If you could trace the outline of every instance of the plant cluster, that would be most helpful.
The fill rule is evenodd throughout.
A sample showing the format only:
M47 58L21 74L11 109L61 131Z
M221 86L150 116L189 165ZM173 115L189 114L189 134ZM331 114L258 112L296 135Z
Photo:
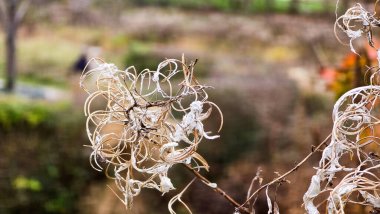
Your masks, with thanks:
M156 71L146 69L138 74L133 66L124 71L118 70L116 66L96 60L97 66L81 76L81 85L89 95L84 107L87 117L87 133L91 143L92 152L90 156L92 166L99 171L104 170L109 177L114 179L123 196L121 200L130 209L133 197L139 194L142 188L153 188L165 193L175 188L168 174L170 168L176 164L183 164L194 173L196 177L221 194L236 207L235 213L254 213L254 206L260 194L264 189L268 207L268 213L279 213L277 202L270 197L270 190L277 190L282 183L287 182L286 177L293 173L313 155L318 152L322 153L315 175L312 176L310 185L303 198L305 210L310 214L318 214L324 205L326 212L330 214L345 213L346 204L356 204L373 207L373 213L380 213L380 200L378 188L380 184L379 170L380 166L380 157L376 152L380 143L380 116L380 88L379 84L380 72L379 66L368 68L369 85L350 90L338 99L333 110L333 128L330 136L324 141L313 148L311 153L290 170L264 185L260 170L253 179L245 203L239 204L218 187L199 174L199 169L209 169L208 162L196 151L203 138L214 139L219 135L212 135L205 130L203 122L215 108L222 114L217 105L209 101L206 90L208 86L201 85L194 76L194 63L186 64L185 60L168 59L159 64ZM380 65L380 50L376 48L372 36L373 28L380 26L380 22L375 13L368 12L359 3L337 19L335 26L336 34L339 29L348 37L351 51L355 53L354 40L364 36L371 47L375 48L378 54L378 60ZM169 213L175 213L171 206L176 201L180 202L191 212L180 198L191 183L169 202ZM105 99L107 107L96 109L94 101L99 98ZM178 76L184 77L179 81ZM88 84L95 81L95 85ZM255 191L253 186L258 186Z
M368 86L364 86L352 89L341 96L334 105L332 117L333 117L333 128L330 143L323 149L321 158L315 175L312 176L311 183L303 198L305 209L310 214L315 214L319 213L320 206L324 204L328 214L341 213L345 213L345 208L348 203L370 206L375 210L380 209L380 199L378 189L380 185L379 171L380 165L380 160L377 154L379 143L379 103L380 90L379 81L379 66L368 68L367 74L370 75L370 82ZM356 53L354 46L353 41L363 36L367 39L369 45L377 50L379 63L380 61L380 52L375 46L372 36L373 28L380 26L380 22L375 13L371 13L365 10L360 4L356 4L355 6L347 10L347 12L338 18L335 25L335 29L339 29L343 31L349 39L349 45L352 52ZM316 205L313 200L318 198L321 202Z
M87 118L87 133L91 144L92 152L90 157L93 168L100 171L104 171L109 178L114 179L117 186L123 196L119 197L128 209L132 206L133 198L138 195L143 188L153 188L165 194L174 188L168 171L174 164L183 164L195 171L209 168L207 162L197 151L200 144L204 139L215 139L219 137L205 130L203 121L209 117L213 109L217 109L221 117L220 129L222 127L223 121L221 112L217 105L208 100L207 86L201 85L194 76L194 61L187 65L183 57L182 61L174 59L168 59L160 63L155 71L146 69L138 73L133 66L123 71L118 69L115 65L104 63L98 60L93 61L97 66L84 74L80 78L81 86L89 95L84 107ZM106 107L96 107L98 98L106 102Z

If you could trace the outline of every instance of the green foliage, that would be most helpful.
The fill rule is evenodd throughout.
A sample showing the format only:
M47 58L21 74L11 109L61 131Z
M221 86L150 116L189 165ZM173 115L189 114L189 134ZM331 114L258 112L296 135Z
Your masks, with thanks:
M21 189L19 190L28 189L32 191L39 191L42 189L40 181L32 178L27 178L23 176L17 176L13 181L13 185L15 189Z
M17 46L18 70L18 77L23 80L34 83L41 83L46 85L65 86L66 82L64 76L66 74L70 71L70 67L74 62L80 51L79 45L76 44L68 39L62 38L58 38L57 35L49 33L49 35L35 36L34 35L26 38L19 38ZM4 70L5 62L5 57L3 51L0 51L0 71L5 71ZM1 42L0 45L0 50L6 50L5 49L5 43ZM0 77L4 77L6 73L0 72ZM0 39L3 40L3 35L0 35ZM63 32L61 32L60 36L64 36Z
M29 101L7 96L2 96L4 97L0 97L0 127L4 130L10 130L21 126L26 127L34 128L48 122L50 118L51 118L55 111L63 109L65 106L65 104L50 105L50 108L46 108L46 103L40 102L30 103Z
M254 2L250 4L250 11L256 12L260 12L268 10L267 5L265 1L266 0L258 0L256 1L252 1Z
M0 100L0 135L2 141L0 148L2 152L0 159L0 171L6 170L6 176L0 180L0 213L78 213L78 200L91 179L97 178L89 168L87 156L83 154L83 145L88 143L84 133L84 118L82 112L78 112L70 107L67 103L49 103L30 100L24 100L15 97L3 96Z
M324 4L323 2L313 1L301 1L299 5L299 11L303 13L316 13L330 11L334 11L335 6L334 4L328 5Z
M127 47L129 40L127 36L121 33L113 36L108 40L106 41L109 42L104 45L106 46L112 50L123 49L124 51L125 47Z
M164 60L164 56L163 56L158 53L154 52L149 44L136 42L130 44L128 51L124 57L123 64L128 67L134 65L138 73L147 68L151 70L157 70L157 62ZM202 78L208 76L211 65L211 62L206 60L199 60L195 67L195 72L198 78ZM166 58L178 58L178 56L174 56L166 55ZM195 58L190 58L187 60L195 60Z
M40 75L39 73L35 72L29 72L31 73L22 74L24 75L20 76L19 80L28 84L41 86L42 85L46 86L50 86L64 89L68 87L67 82L67 80L62 78L58 79L53 78L45 75Z
M269 11L274 12L288 12L290 8L291 0L274 0L270 3L269 0L135 0L131 1L131 5L142 6L149 6L172 7L177 7L185 9L206 10L230 11L237 12L248 12L252 13ZM299 12L306 13L317 13L329 11L333 11L334 5L326 5L324 1L320 0L312 0L310 1L299 1L297 8Z
M78 48L73 49L73 45L69 42L65 40L54 38L47 40L43 38L32 38L20 40L19 51L21 61L24 62L22 68L28 69L28 66L33 65L35 62L38 68L44 69L56 66L55 70L56 68L64 68L71 61L75 60L75 56L78 52ZM37 52L35 50L41 50ZM50 47L54 47L53 49Z
M155 70L157 67L157 62L162 61L162 58L152 53L152 52L149 45L143 43L139 43L135 42L130 45L127 53L124 58L124 64L128 67L134 65L137 71L139 72L147 68L151 70Z
M221 142L215 142L207 145L207 148L203 149L205 157L209 157L207 161L223 165L227 165L243 155L248 151L252 152L252 150L260 146L258 143L262 137L260 127L257 120L255 111L252 111L253 106L248 106L237 104L236 102L241 96L238 92L231 90L227 90L219 93L217 91L209 95L213 98L209 99L215 101L222 110L224 117L224 124L220 139ZM207 126L211 126L211 124L217 124L218 118L214 117L218 115L215 113ZM217 127L213 127L212 130L217 130ZM229 97L234 97L234 99L229 99Z
M186 9L208 10L212 10L229 11L238 9L242 9L239 3L239 1L229 0L207 0L209 1L201 0L148 0L133 0L133 4L140 6L147 6L149 5L169 7L168 6L174 7L178 7Z
M198 9L203 8L207 6L210 6L211 4L206 2L206 1L199 0L195 0L181 1L169 0L165 1L161 0L161 5L166 5L170 6L179 7L187 9Z
M314 93L307 93L302 96L302 100L305 107L305 108L307 115L312 116L314 116L318 114L322 114L329 110L330 105L331 105L327 97L323 95Z
M0 60L0 70L3 71L5 70L5 64L3 60ZM1 54L0 56L1 58Z
M250 6L250 12L254 12L252 13L259 12L264 12L268 11L279 12L287 12L289 9L289 1L283 1L273 0L273 3L269 3L268 0L254 0L256 1L251 1Z

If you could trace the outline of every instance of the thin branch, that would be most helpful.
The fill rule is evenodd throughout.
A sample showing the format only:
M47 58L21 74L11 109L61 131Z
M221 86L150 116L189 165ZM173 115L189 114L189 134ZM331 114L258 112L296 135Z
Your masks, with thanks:
M190 166L186 164L182 164L190 171L200 180L209 187L213 189L216 192L223 196L230 204L239 209L239 211L246 213L249 213L248 209L245 207L243 207L244 205L245 204L241 205L223 190L221 188L217 187L212 187L209 185L207 184L213 183L203 176L197 171Z
M244 206L246 204L256 195L261 191L269 186L282 181L289 175L294 172L301 166L315 153L330 139L331 135L331 133L327 138L314 148L305 158L294 167L281 176L262 186L258 189L241 205L237 208L240 208Z

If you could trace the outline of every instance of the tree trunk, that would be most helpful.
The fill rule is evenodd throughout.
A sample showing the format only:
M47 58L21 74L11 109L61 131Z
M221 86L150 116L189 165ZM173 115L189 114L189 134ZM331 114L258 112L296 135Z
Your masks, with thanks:
M8 14L6 14L8 19L6 30L5 47L6 45L6 77L5 90L9 92L13 91L15 87L16 73L17 73L16 68L16 42L15 44L17 29L17 23L15 19L16 15L17 5L16 1L12 0L10 0L7 5L7 9Z
M6 79L5 90L10 92L14 90L15 85L16 73L16 48L15 43L16 31L16 27L13 25L8 27L6 34Z

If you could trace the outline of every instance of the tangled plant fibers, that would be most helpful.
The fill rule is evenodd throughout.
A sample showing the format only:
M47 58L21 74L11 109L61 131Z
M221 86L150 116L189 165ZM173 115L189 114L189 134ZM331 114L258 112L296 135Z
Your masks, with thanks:
M138 195L143 188L152 188L165 193L175 188L169 176L169 169L176 164L185 164L195 170L203 169L208 170L209 166L206 161L197 151L199 145L203 139L215 139L220 137L204 130L204 122L210 115L215 108L220 115L221 119L219 131L223 123L223 119L220 109L212 102L208 101L207 86L201 85L194 76L194 69L195 61L186 66L185 60L167 59L159 64L156 71L146 69L138 73L133 66L123 71L118 69L115 65L105 63L99 60L92 60L97 65L94 69L82 74L80 81L81 86L89 95L85 103L84 110L87 117L87 133L92 151L90 161L94 169L105 172L108 177L114 180L122 195L121 199L127 208L131 208L134 197ZM99 98L102 103L106 103L106 107L97 107Z

